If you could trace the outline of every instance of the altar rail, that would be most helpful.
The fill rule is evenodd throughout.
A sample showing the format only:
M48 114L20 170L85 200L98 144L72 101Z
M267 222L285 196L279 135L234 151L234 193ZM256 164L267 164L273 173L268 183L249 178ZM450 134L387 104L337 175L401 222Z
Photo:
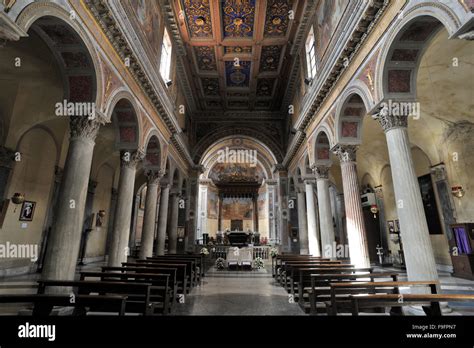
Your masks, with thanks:
M224 245L218 245L216 246L209 246L208 249L210 252L211 257L217 259L217 258L221 258L226 259L226 256L228 252L229 248L233 248L232 246ZM254 259L258 257L262 258L264 260L269 260L270 258L270 251L271 247L269 246L254 246L252 247L248 247L253 249L253 259Z

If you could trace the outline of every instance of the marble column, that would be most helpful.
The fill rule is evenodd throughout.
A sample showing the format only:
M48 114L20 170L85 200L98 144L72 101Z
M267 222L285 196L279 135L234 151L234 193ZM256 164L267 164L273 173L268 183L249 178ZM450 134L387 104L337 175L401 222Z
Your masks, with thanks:
M104 118L100 117L92 119L81 117L73 117L70 121L70 138L67 156L64 167L64 171L59 191L57 208L55 216L55 222L50 235L41 278L45 280L51 279L74 280L75 272L80 246L89 179L96 137Z
M337 256L332 254L333 244L335 241L334 225L333 223L330 194L329 189L329 167L325 166L316 166L314 169L317 185L317 189L319 208L320 225L321 235L322 253L323 257L335 258ZM328 254L326 251L332 251Z
M299 238L300 248L300 254L309 254L308 235L307 226L306 211L305 192L302 187L298 187L297 189L298 221Z
M187 210L186 245L187 245L186 250L190 252L194 252L197 236L198 221L198 217L199 189L199 176L204 170L204 166L194 166L189 172L189 198L187 203L189 208Z
M270 216L270 222L274 229L274 237L277 243L281 243L281 252L291 252L291 241L289 221L290 217L289 210L289 198L288 173L285 167L278 163L273 169L277 180L277 183L273 189L269 186L269 211L274 213ZM269 185L274 185L272 181L268 180Z
M356 156L357 146L349 145L337 145L334 150L340 159L343 183L344 199L346 215L347 233L348 238L351 264L353 264L357 267L370 267L370 262L367 241L364 218L361 200L357 173Z
M408 121L407 116L392 116L387 106L382 108L373 118L378 120L381 124L386 136L391 168L398 215L400 223L401 236L404 248L404 254L409 281L434 280L438 279L438 275L422 200L418 181L413 162L410 144L407 131Z
M305 186L306 198L307 224L308 224L307 232L308 234L308 245L310 254L317 257L321 256L319 237L318 235L317 226L316 207L314 197L314 180L306 179L304 181Z
M121 155L121 167L118 188L118 194L113 234L112 236L110 254L109 252L108 266L113 267L121 266L121 262L126 262L129 254L129 242L133 200L133 193L135 181L136 169L137 165L144 157L144 153L140 150L133 152L123 152Z
M161 194L159 216L158 231L156 245L156 253L161 256L165 254L165 249L168 214L169 197L170 189L170 184L166 182L161 184Z
M254 193L252 198L253 200L253 210L254 212L253 219L254 217L253 226L254 224L253 228L254 232L258 233L259 227L258 205L258 193Z
M170 218L170 222L168 230L168 239L169 243L168 252L170 254L176 254L177 250L177 230L178 226L179 208L179 203L180 197L177 192L171 192L170 207L171 211Z
M143 227L140 250L139 254L139 258L144 260L148 257L153 257L153 247L155 231L155 226L157 206L157 199L158 195L159 181L164 175L164 170L150 170L146 173L147 179L147 186Z

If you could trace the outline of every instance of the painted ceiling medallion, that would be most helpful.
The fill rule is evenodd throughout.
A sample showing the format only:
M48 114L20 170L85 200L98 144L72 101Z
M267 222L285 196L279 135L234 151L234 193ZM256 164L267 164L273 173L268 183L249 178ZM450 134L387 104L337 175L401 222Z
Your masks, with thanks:
M185 10L186 18L190 35L192 37L196 37L200 38L205 37L209 38L213 36L213 33L211 21L210 7L209 0L183 0L183 7Z
M265 36L269 36L273 37L278 36L285 36L287 32L290 18L289 17L290 10L292 10L293 4L293 0L268 0L267 5L265 27Z
M214 47L210 46L199 46L194 48L198 65L199 70L204 71L216 71L217 69L216 61L215 56L215 51Z
M253 37L253 31L255 11L255 0L224 0L222 3L223 20L224 28L224 37Z
M257 96L262 97L270 97L272 94L273 87L275 79L259 79L257 85Z
M226 46L225 49L225 54L251 54L252 52L252 47L250 46Z
M282 50L282 46L277 46L273 45L275 46L264 46L262 49L261 59L260 66L260 71L264 72L267 71L277 71L279 66L280 58Z
M240 61L238 66L235 65L233 61L227 61L225 65L226 71L227 85L233 87L248 87L249 83L250 75L250 69L251 63L248 61Z
M203 91L206 96L218 96L219 94L219 80L216 78L203 78L202 81Z

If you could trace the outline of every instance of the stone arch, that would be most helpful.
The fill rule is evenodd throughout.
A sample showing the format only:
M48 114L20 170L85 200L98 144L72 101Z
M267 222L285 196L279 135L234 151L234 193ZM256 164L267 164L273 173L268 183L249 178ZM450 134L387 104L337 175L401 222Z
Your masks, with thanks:
M150 134L150 135L145 144L145 156L143 164L143 167L149 170L159 170L161 167L161 145L158 137L154 134Z
M371 108L372 103L367 99L365 95L356 88L352 88L342 95L336 113L336 143L340 143L354 145L359 145L362 141L362 124L365 116Z
M426 2L417 4L405 10L403 18L390 32L378 60L376 75L376 84L377 94L380 98L379 102L388 99L399 99L412 100L416 98L416 78L420 60L429 41L438 31L444 27L452 38L458 32L462 22L457 13L456 6L448 6L441 3Z
M102 84L102 77L98 55L89 35L84 29L86 25L81 25L78 17L74 20L70 19L71 13L57 4L49 2L35 2L24 8L16 20L18 26L26 33L31 29L38 33L50 48L57 60L63 73L66 94L64 98L74 102L94 102L96 106L96 113L103 101Z
M115 103L111 109L110 119L115 126L116 136L115 135L116 148L122 150L135 150L140 147L141 131L140 122L140 118L137 112L137 108L133 102L133 98L129 98L123 95L121 98L117 98Z
M19 138L18 143L17 141L16 151L19 151L19 149L23 139L24 138L32 131L39 129L45 132L49 136L51 137L55 145L56 150L55 154L56 162L55 160L56 165L58 165L60 160L61 154L61 146L58 142L52 131L47 127L40 124L37 124L25 131Z
M206 149L205 153L202 155L199 163L203 165L206 169L202 176L202 177L206 178L217 159L217 152L219 149L227 144L231 148L240 146L243 144L251 149L257 150L257 160L263 167L266 179L273 179L273 168L277 163L277 158L270 148L264 143L249 136L231 135L224 138L220 138Z
M314 140L312 144L313 151L314 155L313 162L316 165L325 165L329 166L331 163L331 148L336 145L331 142L330 134L324 126L318 129L315 134Z
M195 149L193 152L192 156L195 162L200 162L206 150L221 139L226 138L230 136L246 136L250 138L258 139L270 149L274 157L276 157L277 161L281 163L283 160L283 154L281 149L277 143L271 138L261 132L259 132L256 130L245 128L236 128L222 127L215 131L209 136L204 138L196 144Z

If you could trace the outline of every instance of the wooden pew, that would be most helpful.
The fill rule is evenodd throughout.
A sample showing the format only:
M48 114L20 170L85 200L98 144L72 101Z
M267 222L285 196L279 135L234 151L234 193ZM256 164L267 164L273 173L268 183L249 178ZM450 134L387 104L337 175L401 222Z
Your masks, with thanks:
M285 261L280 268L279 276L277 279L279 283L284 284L287 288L287 280L291 273L291 268L294 267L306 268L313 267L320 267L318 266L325 267L340 266L342 265L341 261Z
M335 267L331 266L317 265L318 266L302 267L292 267L289 278L289 285L286 290L299 298L300 293L302 293L301 289L310 288L311 286L311 274L345 274L358 272L361 273L372 273L374 268L355 268L354 265L340 266ZM297 294L295 292L295 287L299 288Z
M137 271L136 268L147 268L151 269L156 268L156 269L167 268L173 268L177 270L177 274L176 276L178 287L178 293L183 294L188 293L190 289L189 280L188 282L189 277L186 264L176 263L150 263L142 262L138 263L128 262L123 262L121 266L125 267L131 271ZM161 273L158 271L149 271L139 270L138 273L142 272L147 273L151 272L155 273L156 272Z
M131 273L131 274L138 273L169 274L169 285L172 294L171 299L177 299L178 287L178 268L161 267L145 268L147 267L142 268L128 267L114 267L104 266L100 268L102 272L110 272Z
M330 286L330 301L325 302L328 315L337 315L339 309L351 310L351 306L350 295L365 293L383 293L400 294L400 287L429 287L431 294L436 294L439 283L438 281L400 281L394 282L381 281L379 282L353 282L331 283ZM401 311L397 311L397 315L401 313Z
M107 294L112 294L127 295L126 306L126 312L139 313L145 315L151 315L155 314L155 310L159 303L155 303L151 301L151 296L153 288L151 283L112 282L98 281L80 281L58 280L40 280L38 283L38 294L44 294L47 287L77 288L77 295L89 295L92 293L98 293L102 295Z
M95 272L85 271L80 273L80 280L86 280L89 278L98 278L102 281L117 281L122 282L145 283L151 283L153 287L151 301L156 302L164 302L163 310L163 314L167 314L171 312L174 302L175 295L173 288L169 286L169 274L151 273L127 273L105 272Z
M182 259L166 258L160 259L148 258L145 260L136 260L137 263L153 263L158 264L162 263L173 264L173 263L186 264L189 283L190 288L194 287L196 285L197 281L197 274L196 263L194 260L186 259Z
M402 294L402 299L400 302L400 294L367 294L362 295L351 295L352 309L352 315L358 316L360 309L363 309L377 307L401 307L409 305L422 305L425 312L428 316L441 316L442 314L439 303L442 302L474 302L474 295L460 294Z
M274 277L278 274L278 270L284 261L288 261L292 260L297 261L299 260L304 261L316 260L323 261L330 261L329 259L325 258L318 257L314 257L309 255L278 255L274 258L272 258L272 276Z
M49 316L54 307L58 306L63 307L76 307L72 315L85 315L87 312L86 308L89 307L94 309L94 311L105 312L116 312L119 316L123 316L125 314L127 295L76 295L72 304L70 295L42 294L0 294L0 303L31 303L34 305L32 315L35 316Z
M206 264L205 263L205 259L204 255L200 254L168 254L164 256L175 258L192 258L196 260L200 272L198 273L200 277L205 277L205 268Z
M343 273L321 274L311 274L311 285L309 289L302 289L308 294L311 313L315 314L317 310L317 302L323 302L318 300L318 296L322 296L330 294L330 284L335 283L361 281L367 282L368 278L370 282L374 282L377 279L389 279L396 282L398 279L398 273L388 272L367 272L359 274L351 273ZM300 306L306 311L305 303L304 302L303 293L299 293L303 299L300 303Z

